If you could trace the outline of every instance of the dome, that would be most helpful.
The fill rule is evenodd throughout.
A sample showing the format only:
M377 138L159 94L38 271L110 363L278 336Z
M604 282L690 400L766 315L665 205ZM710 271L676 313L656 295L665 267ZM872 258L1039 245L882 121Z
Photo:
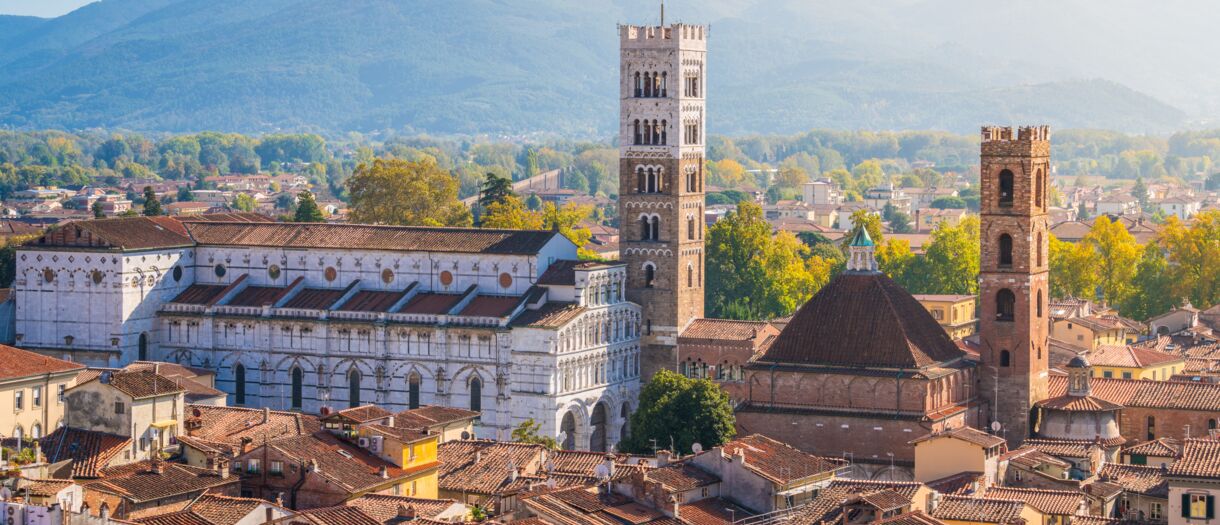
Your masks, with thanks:
M842 272L797 311L784 329L758 361L764 367L766 363L858 367L873 367L914 369L961 358L964 354L925 308L905 289L880 272Z
M1086 358L1082 355L1077 355L1067 364L1067 368L1089 368L1090 364Z

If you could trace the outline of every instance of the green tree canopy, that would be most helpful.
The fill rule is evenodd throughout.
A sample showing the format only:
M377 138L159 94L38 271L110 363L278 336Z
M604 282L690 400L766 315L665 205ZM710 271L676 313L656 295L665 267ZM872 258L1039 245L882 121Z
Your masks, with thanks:
M160 202L151 186L146 186L143 191L144 202L143 209L143 214L146 216L155 216L164 215L164 212Z
M962 198L957 196L944 196L937 198L930 203L930 208L941 209L967 209L967 202Z
M502 203L509 197L515 195L512 188L512 180L506 177L501 177L493 173L488 172L485 176L480 192L478 203L481 208L485 209L490 205L494 203Z
M619 444L620 450L633 453L650 454L654 452L654 442L657 449L670 449L679 454L691 453L692 444L699 443L706 449L724 444L735 436L735 421L728 394L708 379L691 379L669 370L660 370L642 389L639 398L639 407L630 418L630 436Z
M523 422L511 432L512 441L531 444L539 444L551 450L558 450L560 447L556 439L550 436L540 435L539 432L541 425L531 418Z
M469 209L457 199L459 183L457 179L430 160L408 161L393 159L376 159L370 164L361 164L346 184L350 199L349 221L354 223L429 226L470 226L472 221Z
M312 192L308 191L303 191L298 196L299 201L297 205L294 217L294 222L325 222L324 214L318 205Z

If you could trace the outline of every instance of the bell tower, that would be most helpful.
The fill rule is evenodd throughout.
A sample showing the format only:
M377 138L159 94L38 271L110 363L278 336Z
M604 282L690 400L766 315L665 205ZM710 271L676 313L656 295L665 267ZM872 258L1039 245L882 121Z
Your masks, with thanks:
M693 318L704 316L704 194L706 47L707 26L680 24L655 26L620 25L620 183L619 194L620 256L628 268L627 299L642 305L641 340L641 375L646 379L662 368L675 368L677 337Z
M1000 433L1014 446L1030 435L1033 404L1048 397L1048 311L1048 180L1050 168L1049 127L1040 126L1015 129L1009 127L982 127L980 180L981 238L980 278L980 326L982 394L991 400L987 420L999 423Z

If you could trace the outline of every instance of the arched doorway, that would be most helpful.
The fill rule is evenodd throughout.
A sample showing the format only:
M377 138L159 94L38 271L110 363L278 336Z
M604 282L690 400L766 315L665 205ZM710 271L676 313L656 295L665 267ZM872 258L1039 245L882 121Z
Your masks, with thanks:
M565 413L561 423L562 449L567 450L571 450L575 449L576 420L573 413L570 411Z
M607 411L604 403L600 402L595 405L592 414L590 424L592 429L589 446L589 450L596 452L603 452L607 450Z

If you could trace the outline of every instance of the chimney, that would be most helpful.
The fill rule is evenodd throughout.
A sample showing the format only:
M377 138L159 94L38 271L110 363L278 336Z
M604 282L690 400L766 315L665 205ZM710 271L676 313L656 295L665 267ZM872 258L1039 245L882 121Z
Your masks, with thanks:
M163 466L159 454L155 453L153 457L150 461L150 472L153 474L158 474L158 475L163 473Z
M615 457L611 454L606 454L604 458L604 464L609 478L613 479L615 472Z
M672 504L672 515L675 520L680 519L680 501L678 495L674 494L676 495L671 496L670 500Z
M267 507L265 510L265 523L270 523L274 521L274 509L271 507Z
M386 426L390 427L394 427L395 425L395 416L391 415L387 417Z
M381 466L379 470L379 474L382 479L387 479L389 478L388 469L386 466Z
M263 410L263 416L262 423L264 424L268 424L270 419L270 413L271 411L269 407L264 407Z
M249 452L253 440L249 437L242 437L240 440L240 450L242 454Z
M474 460L473 464L478 464L481 460L481 450L476 450L475 453Z
M416 511L414 505L400 504L397 510L397 516L405 520L413 520L416 515Z
M667 450L658 450L656 453L656 459L657 467L662 467L670 463L671 457L671 452Z

